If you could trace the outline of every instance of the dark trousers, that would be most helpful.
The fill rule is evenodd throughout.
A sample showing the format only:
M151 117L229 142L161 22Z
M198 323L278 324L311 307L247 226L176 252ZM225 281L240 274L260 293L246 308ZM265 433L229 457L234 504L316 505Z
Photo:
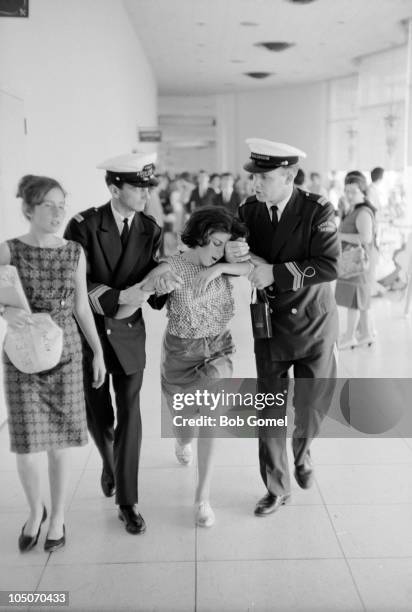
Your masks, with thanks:
M258 379L258 391L264 393L293 393L293 403L295 410L295 417L292 444L295 466L303 465L307 456L310 452L310 444L319 433L321 424L330 406L335 388L337 370L334 344L317 355L312 355L301 359L286 361L273 361L267 358L267 353L263 356L256 355ZM291 488L287 452L287 427L270 427L259 427L259 455L260 471L263 481L269 492L275 495L289 494ZM286 414L286 405L279 408L265 408L259 416L271 418L284 418ZM294 379L289 381L288 370L293 365Z
M104 384L98 389L94 389L91 385L92 381L90 353L85 355L84 381L88 429L100 453L104 467L108 473L114 475L116 490L116 503L120 505L132 505L138 502L138 474L142 432L140 408L140 392L143 376L143 369L129 375L118 372L107 374ZM110 375L115 395L117 427L114 427L114 409L110 392Z

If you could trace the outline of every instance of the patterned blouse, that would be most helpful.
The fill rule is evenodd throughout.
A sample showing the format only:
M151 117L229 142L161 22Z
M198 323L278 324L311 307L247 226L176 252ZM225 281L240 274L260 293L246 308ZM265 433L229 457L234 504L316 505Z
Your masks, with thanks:
M234 316L234 302L232 294L232 286L228 277L224 275L212 280L205 291L200 296L194 297L193 292L193 282L197 275L208 267L189 262L182 255L182 253L168 258L167 262L173 271L177 273L183 280L183 284L179 289L175 289L168 297L167 306L168 325L167 330L170 334L183 338L200 338L218 335L225 330L229 321Z

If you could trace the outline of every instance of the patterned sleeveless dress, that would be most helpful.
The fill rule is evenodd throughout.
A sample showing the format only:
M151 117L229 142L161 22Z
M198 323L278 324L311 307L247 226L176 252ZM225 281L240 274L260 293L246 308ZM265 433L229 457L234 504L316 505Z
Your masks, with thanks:
M81 248L77 242L68 241L60 247L52 248L30 246L17 239L7 241L11 256L10 264L16 267L23 287L33 313L46 311L63 330L63 352L59 363L50 370L34 374L26 374L17 370L3 352L4 374L4 384L8 415L11 451L18 453L29 453L85 445L87 441L87 429L83 385L81 340L73 314L75 293L74 275L78 264Z

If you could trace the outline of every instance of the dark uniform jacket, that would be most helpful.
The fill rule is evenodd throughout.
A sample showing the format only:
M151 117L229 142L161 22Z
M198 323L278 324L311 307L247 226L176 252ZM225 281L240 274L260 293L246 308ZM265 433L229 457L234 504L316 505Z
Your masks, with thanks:
M123 254L119 232L109 202L101 207L89 209L72 217L65 231L65 238L73 240L81 244L85 252L87 263L87 283L89 300L105 355L106 366L110 372L114 368L111 357L114 352L125 374L130 374L144 368L145 364L145 330L140 308L136 310L135 314L126 320L113 318L117 312L120 291L129 287L142 280L150 270L156 266L155 255L159 247L161 231L153 218L143 213L136 213L131 224L126 248Z
M276 231L272 227L266 204L257 201L255 196L250 197L239 209L239 216L249 229L248 243L251 251L273 265L274 284L265 289L269 299L273 332L272 340L255 340L255 353L268 351L267 358L281 361L302 358L322 351L326 345L331 346L337 337L337 308L329 282L337 278L338 262L340 251L333 206L324 198L295 188L281 216Z

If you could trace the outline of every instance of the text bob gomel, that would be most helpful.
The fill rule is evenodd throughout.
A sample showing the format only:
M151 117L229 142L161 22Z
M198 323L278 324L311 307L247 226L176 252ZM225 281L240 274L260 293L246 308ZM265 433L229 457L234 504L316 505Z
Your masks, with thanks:
M231 417L225 415L221 415L217 418L202 415L195 417L184 417L181 415L175 415L173 418L173 425L176 427L200 427L204 428L223 427L234 427L234 428L247 426L248 427L288 427L288 419L287 415L282 418L274 418L272 417L260 418L255 415L249 415L246 419L238 415Z

